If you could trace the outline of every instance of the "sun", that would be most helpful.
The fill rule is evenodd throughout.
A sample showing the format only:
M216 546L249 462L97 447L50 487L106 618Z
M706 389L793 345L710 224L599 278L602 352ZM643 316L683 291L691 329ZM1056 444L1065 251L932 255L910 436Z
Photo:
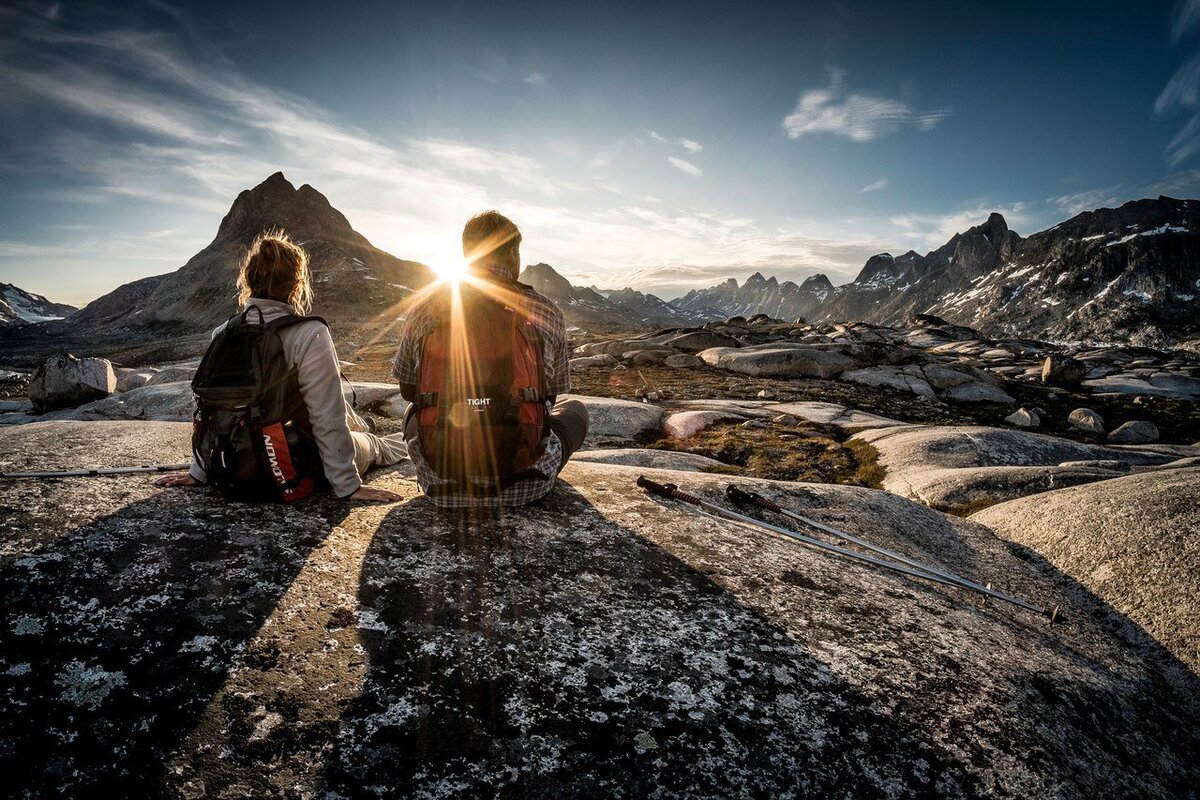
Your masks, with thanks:
M462 259L451 259L433 267L434 272L440 282L457 283L463 280L467 275L467 262Z

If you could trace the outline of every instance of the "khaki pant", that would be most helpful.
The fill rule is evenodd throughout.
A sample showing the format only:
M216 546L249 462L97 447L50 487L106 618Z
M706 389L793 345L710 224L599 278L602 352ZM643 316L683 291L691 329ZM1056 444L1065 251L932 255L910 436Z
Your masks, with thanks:
M355 465L360 476L373 467L389 466L398 463L408 457L408 448L401 433L392 434L387 436L379 436L369 432L368 424L347 404L347 422L355 448Z

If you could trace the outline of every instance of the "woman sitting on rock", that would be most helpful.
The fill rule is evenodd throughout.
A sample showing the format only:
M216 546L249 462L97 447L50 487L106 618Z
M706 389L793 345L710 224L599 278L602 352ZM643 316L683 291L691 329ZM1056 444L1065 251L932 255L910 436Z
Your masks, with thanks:
M338 497L365 501L394 502L403 498L394 492L362 486L362 475L368 468L395 464L408 456L402 434L380 437L371 432L373 426L358 415L343 397L338 357L328 327L318 319L304 319L289 324L286 318L307 314L312 304L311 279L306 252L282 233L266 233L255 240L243 262L237 282L240 308L249 313L237 316L215 329L210 353L227 327L236 324L275 324L283 354L285 372L293 368L310 430L305 441L315 442L324 479ZM195 450L189 474L164 476L155 482L162 486L193 486L207 483L210 477L199 450ZM269 468L278 474L277 451L282 448L268 445ZM202 405L200 424L205 422Z

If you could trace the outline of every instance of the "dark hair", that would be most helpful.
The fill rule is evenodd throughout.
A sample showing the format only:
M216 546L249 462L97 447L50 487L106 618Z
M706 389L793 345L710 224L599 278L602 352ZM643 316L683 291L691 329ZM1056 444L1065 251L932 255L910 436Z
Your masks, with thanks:
M312 305L312 291L307 253L281 230L272 230L259 235L251 245L242 263L237 282L239 290L239 305L244 309L251 297L255 297L289 303L300 315L309 313Z
M494 264L506 267L514 280L518 276L520 268L519 248L522 238L519 230L513 222L495 210L489 210L478 214L469 219L464 227L462 237L463 253L472 269L475 265L486 266Z

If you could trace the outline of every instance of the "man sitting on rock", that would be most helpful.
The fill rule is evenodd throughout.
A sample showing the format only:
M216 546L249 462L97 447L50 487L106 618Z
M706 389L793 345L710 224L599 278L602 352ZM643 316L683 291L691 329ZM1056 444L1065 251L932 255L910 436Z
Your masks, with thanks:
M587 436L587 408L577 400L557 400L570 390L567 337L562 313L551 300L517 281L521 235L515 224L496 211L487 211L468 219L461 238L468 269L463 280L442 280L421 294L407 315L393 367L403 397L412 403L405 420L405 435L421 488L436 505L447 507L511 506L533 502L549 493L558 473Z

